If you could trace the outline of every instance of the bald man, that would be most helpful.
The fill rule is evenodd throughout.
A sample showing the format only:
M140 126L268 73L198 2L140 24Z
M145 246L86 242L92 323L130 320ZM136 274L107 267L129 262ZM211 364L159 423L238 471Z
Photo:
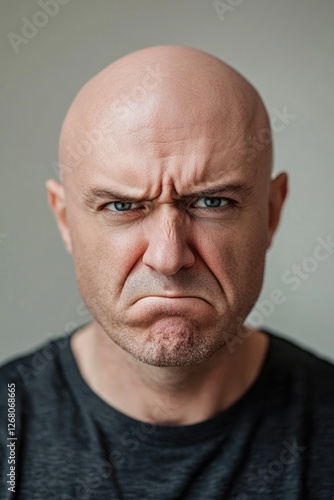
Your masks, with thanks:
M228 499L328 499L334 497L333 366L265 329L256 330L244 323L262 288L266 252L271 246L287 191L287 173L272 178L272 145L268 115L256 90L241 75L220 60L204 52L185 47L165 46L143 49L115 61L81 88L66 116L61 131L59 153L61 182L47 181L48 199L66 248L73 257L79 288L93 320L78 329L3 367L2 436L5 447L1 494L3 499ZM250 138L267 137L261 148L249 149Z

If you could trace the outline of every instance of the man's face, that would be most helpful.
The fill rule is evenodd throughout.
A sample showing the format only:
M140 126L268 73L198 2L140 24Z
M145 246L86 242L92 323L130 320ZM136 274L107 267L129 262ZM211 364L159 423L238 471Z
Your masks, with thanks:
M171 110L162 116L158 107L153 111L149 106L126 121L111 120L108 139L104 141L71 172L66 183L66 208L78 281L84 299L95 320L115 342L136 358L146 363L159 366L185 365L199 362L209 357L226 343L227 338L235 335L256 301L262 285L265 255L268 245L268 203L269 177L261 161L250 163L245 152L245 138L256 133L241 125L231 134L231 122L220 112L196 109L189 115L171 104Z

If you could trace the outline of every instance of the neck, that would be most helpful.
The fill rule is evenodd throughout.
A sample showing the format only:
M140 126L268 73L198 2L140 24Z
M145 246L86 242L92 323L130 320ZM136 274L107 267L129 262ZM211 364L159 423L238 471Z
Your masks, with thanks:
M226 345L208 359L196 365L177 367L155 367L140 362L115 344L94 321L75 334L72 339L71 346L82 376L95 393L113 407L137 420L168 425L185 425L200 422L212 417L235 403L249 388L256 379L261 369L268 346L268 337L261 332L244 327L243 343L237 344L231 349Z

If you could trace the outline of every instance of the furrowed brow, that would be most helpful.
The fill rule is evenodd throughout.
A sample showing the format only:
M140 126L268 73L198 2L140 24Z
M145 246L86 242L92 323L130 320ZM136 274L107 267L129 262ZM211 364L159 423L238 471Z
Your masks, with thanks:
M219 193L223 193L233 195L239 195L244 200L250 197L250 196L253 191L253 187L243 183L237 184L231 183L233 184L226 184L215 186L206 190L194 191L182 196L177 196L176 199L185 201L189 201L194 198L205 197L215 195ZM93 187L83 194L83 198L86 204L91 205L98 203L104 200L114 200L128 202L136 202L151 201L151 199L144 197L135 197L123 191L111 190L98 187Z
M250 196L253 191L253 187L243 183L238 184L225 184L213 187L205 190L197 191L192 192L181 197L181 199L186 201L191 199L195 197L205 197L214 195L219 193L223 193L235 195L238 195L244 200L250 197Z
M132 202L141 202L147 199L143 197L141 198L132 196L121 191L117 191L96 187L98 188L92 188L83 194L84 201L89 205L99 202L103 200L112 200Z

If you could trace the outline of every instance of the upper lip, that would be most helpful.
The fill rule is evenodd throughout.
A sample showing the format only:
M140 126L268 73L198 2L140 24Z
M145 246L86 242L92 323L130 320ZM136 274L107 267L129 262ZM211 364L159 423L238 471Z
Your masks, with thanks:
M171 292L165 292L160 294L160 293L148 295L145 297L154 297L173 298L188 298L192 297L199 298L198 296L194 296L192 295L179 293Z

